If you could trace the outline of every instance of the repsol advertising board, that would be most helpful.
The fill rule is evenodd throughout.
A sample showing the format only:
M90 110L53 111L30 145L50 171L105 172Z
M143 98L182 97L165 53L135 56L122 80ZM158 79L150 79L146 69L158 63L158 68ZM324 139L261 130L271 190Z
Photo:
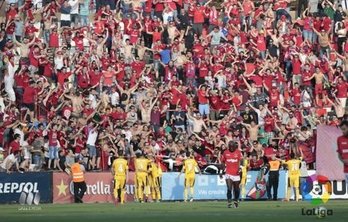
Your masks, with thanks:
M13 173L9 174L5 173L0 173L0 203L19 203L21 195L40 196L39 201L41 203L52 203L52 172L45 172L39 173L35 172L31 173L29 172L27 173Z

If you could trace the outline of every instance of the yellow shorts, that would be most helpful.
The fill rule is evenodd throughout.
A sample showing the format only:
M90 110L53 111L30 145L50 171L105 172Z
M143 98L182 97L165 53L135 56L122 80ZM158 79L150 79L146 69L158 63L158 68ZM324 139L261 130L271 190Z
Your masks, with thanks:
M300 179L298 175L292 176L290 175L288 178L289 185L287 186L292 187L298 188L299 187L299 183Z
M148 179L148 185L151 187L159 187L160 185L160 177L155 177L149 176Z
M138 173L136 176L136 182L138 187L145 186L147 185L147 173Z
M185 177L185 187L194 187L195 181L195 176L189 176Z
M115 189L124 189L126 184L126 176L115 176L114 180L115 184Z

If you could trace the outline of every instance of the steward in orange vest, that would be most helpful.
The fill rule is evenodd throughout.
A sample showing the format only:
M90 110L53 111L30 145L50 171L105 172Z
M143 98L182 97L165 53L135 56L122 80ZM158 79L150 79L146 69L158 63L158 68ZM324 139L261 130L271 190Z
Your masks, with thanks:
M267 166L269 171L269 175L266 188L267 192L267 195L269 200L274 199L272 200L277 200L278 189L279 181L279 170L281 166L281 161L277 159L276 158L274 154L271 159L270 161L269 159ZM273 199L272 196L271 189L273 188Z
M74 193L75 203L83 203L82 199L87 189L87 187L85 181L84 174L85 170L84 166L79 163L79 160L77 160L77 162L71 165L71 174L74 186Z

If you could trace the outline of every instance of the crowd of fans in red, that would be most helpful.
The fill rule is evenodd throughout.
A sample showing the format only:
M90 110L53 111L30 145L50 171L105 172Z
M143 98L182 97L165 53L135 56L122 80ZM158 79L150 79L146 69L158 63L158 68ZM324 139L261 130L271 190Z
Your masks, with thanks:
M18 159L21 170L54 169L63 170L73 162L75 157L83 159L88 170L108 169L118 150L122 150L128 159L141 152L155 156L165 170L177 170L182 164L186 150L192 150L200 167L219 162L221 153L230 140L238 141L245 157L249 159L249 170L257 170L262 166L264 157L276 156L287 160L291 152L302 157L310 169L315 167L316 128L318 124L338 125L345 116L348 83L348 52L347 35L348 18L340 5L324 0L316 8L308 7L296 17L289 15L289 0L272 1L230 0L221 1L167 0L69 0L44 1L40 4L35 4L35 0L5 0L1 4L0 61L1 66L0 129L1 159L9 155Z

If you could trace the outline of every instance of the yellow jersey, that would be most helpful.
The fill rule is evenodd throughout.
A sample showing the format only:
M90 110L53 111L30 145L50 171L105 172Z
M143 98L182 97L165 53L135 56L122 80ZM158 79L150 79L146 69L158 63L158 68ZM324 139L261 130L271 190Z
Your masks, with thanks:
M127 160L126 160L122 158L117 158L119 159L114 160L112 167L115 173L115 176L126 176L126 174L128 170L128 164Z
M184 166L183 166L185 173L185 177L187 177L194 176L195 174L195 170L198 165L197 162L193 159L188 159L184 161Z
M291 176L299 176L300 174L300 167L301 161L296 159L292 159L285 162L286 166L287 164L288 171L288 175Z
M249 164L248 161L248 159L243 159L242 164L242 175L243 177L246 176L248 164Z
M147 173L149 164L151 162L148 159L144 158L139 158L135 160L135 171L138 173Z
M159 169L158 165L154 162L151 162L150 165L150 175L154 178L161 176L159 174Z

